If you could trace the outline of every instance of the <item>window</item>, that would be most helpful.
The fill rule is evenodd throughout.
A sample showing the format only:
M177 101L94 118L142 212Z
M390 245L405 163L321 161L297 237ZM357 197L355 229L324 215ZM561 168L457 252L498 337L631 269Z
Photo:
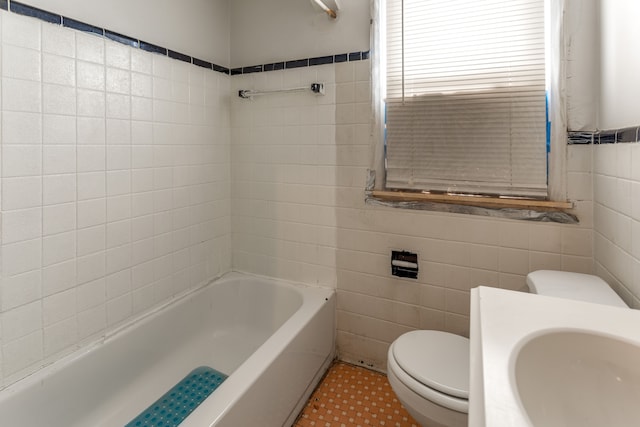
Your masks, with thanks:
M415 190L451 193L464 193L543 198L547 197L547 161L548 145L545 36L545 0L386 0L386 189Z

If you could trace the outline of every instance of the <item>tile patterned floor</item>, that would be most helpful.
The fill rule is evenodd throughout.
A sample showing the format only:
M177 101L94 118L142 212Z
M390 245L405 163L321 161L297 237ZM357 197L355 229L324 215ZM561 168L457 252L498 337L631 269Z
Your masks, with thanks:
M376 426L393 427L419 427L397 399L385 375L359 367L340 362L336 362L329 370L325 377L313 393L294 426L295 427L372 427Z

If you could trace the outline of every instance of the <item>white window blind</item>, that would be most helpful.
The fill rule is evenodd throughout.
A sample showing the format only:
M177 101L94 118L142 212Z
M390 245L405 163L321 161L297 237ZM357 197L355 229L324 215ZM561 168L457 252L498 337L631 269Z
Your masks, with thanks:
M545 0L386 0L386 44L387 48L386 147L387 188L480 193L540 197L547 195L546 102L545 83Z

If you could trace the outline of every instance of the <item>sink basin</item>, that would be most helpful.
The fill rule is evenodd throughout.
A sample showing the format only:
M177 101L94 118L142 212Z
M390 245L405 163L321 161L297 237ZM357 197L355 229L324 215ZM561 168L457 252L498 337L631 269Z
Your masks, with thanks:
M558 426L637 426L640 419L640 346L610 335L580 330L553 329L536 332L520 342L519 349L514 352L510 361L511 380L520 404L532 425L549 427Z

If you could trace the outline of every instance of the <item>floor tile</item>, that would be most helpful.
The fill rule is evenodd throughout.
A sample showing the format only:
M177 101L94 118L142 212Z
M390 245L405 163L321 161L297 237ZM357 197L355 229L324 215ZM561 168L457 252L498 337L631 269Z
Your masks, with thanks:
M396 427L419 427L397 399L385 375L360 367L337 361L329 370L327 374L313 393L294 426L295 427L369 427L373 426Z

